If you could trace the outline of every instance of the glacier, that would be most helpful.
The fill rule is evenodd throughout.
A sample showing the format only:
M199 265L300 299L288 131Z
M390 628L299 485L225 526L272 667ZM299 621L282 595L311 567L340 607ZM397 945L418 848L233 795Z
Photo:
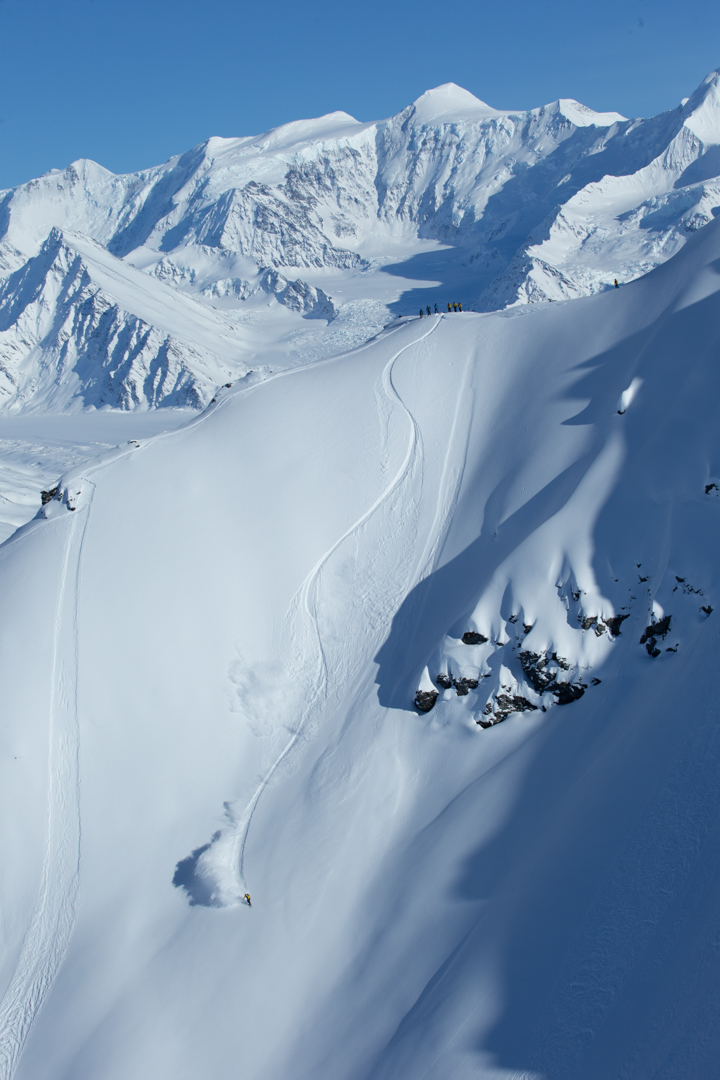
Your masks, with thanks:
M713 73L678 110L645 121L595 113L568 99L523 114L498 111L452 84L428 92L396 117L370 125L338 112L247 139L212 140L157 169L119 178L86 161L1 195L0 384L0 1076L4 1080L212 1080L238 1071L252 1080L610 1080L693 1080L714 1075L719 1051L717 689L720 474L719 74Z

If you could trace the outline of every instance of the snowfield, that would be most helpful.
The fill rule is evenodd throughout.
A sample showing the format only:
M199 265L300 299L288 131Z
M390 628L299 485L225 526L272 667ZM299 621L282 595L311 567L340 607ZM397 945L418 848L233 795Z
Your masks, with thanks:
M712 222L661 267L622 289L568 302L399 321L352 352L225 388L206 409L173 430L133 438L66 472L35 517L0 547L0 679L3 713L0 796L2 980L0 1075L25 1080L179 1080L240 1072L251 1080L419 1078L693 1078L713 1075L718 1052L718 924L717 533L720 522L720 222ZM428 712L414 707L418 690L432 700Z

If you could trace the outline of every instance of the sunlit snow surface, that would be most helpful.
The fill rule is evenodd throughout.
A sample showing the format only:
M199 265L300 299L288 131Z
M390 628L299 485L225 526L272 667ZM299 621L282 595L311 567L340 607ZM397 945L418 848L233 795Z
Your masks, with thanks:
M218 386L258 370L274 372L346 351L370 339L393 319L456 302L480 312L596 294L637 279L677 253L689 237L720 213L720 74L716 70L678 107L653 118L627 119L616 113L598 113L569 98L524 111L493 108L452 83L429 90L395 116L364 124L341 112L294 122L257 136L210 139L163 164L131 175L115 175L92 161L80 160L0 194L0 412L94 408L206 407Z
M1 858L0 1076L29 1080L190 1080L240 1074L250 1080L365 1080L695 1078L713 1075L718 1052L718 916L717 543L720 509L720 221L697 232L674 258L634 284L599 296L502 312L402 320L354 352L224 389L207 409L173 430L109 432L98 413L100 456L68 467L53 498L0 548ZM562 658L560 680L585 684L581 699L561 706L529 685L519 652ZM479 681L465 696L445 689L425 715L412 702L445 671ZM482 729L503 694L539 705ZM639 637L671 616L654 656ZM479 646L461 643L467 630L488 637ZM620 635L599 629L621 614Z

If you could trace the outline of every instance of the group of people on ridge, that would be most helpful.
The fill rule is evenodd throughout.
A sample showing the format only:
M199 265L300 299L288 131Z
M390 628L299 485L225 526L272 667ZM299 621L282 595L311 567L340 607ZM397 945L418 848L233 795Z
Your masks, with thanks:
M457 312L462 312L462 302L453 302L452 304L448 301L447 308L448 313ZM427 317L432 314L429 303L426 307ZM421 306L419 313L421 319L426 313ZM434 314L440 314L437 304L434 304Z

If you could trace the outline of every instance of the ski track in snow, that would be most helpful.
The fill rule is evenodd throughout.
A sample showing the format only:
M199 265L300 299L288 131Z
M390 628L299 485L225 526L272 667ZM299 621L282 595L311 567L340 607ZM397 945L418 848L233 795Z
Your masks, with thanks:
M77 705L78 642L77 612L82 549L94 490L92 482L86 481L84 505L54 521L68 532L65 548L54 630L54 650L48 760L48 831L39 896L24 938L16 968L0 1007L0 1080L11 1080L33 1023L48 996L68 949L75 921L75 906L79 883L80 851L79 736Z
M92 505L94 484L84 476L79 479L84 498L74 513L55 520L55 524L68 529L54 630L54 655L49 739L48 834L38 899L24 938L16 968L0 1007L0 1080L12 1080L31 1028L50 992L67 953L74 926L80 871L79 725L77 708L78 650L78 605L82 549ZM381 508L412 472L421 444L417 422L402 400L393 382L393 367L402 354L425 340L440 324L437 318L426 332L394 353L382 371L381 384L387 402L400 407L409 422L409 438L405 456L395 476L375 501L321 557L305 579L292 604L289 618L299 615L313 639L318 661L313 690L292 736L259 785L235 829L232 861L238 902L246 889L244 877L245 849L251 823L261 797L279 767L295 747L312 712L326 696L328 671L317 609L317 591L322 572L334 553ZM435 524L420 562L420 577L425 575L441 544L461 480L460 475L447 484L443 481ZM205 421L210 414L234 398L230 394L189 424L156 438L172 438ZM140 448L136 446L104 455L91 471L97 471ZM281 372L275 377L287 377L295 372ZM457 426L457 408L450 442Z
M65 548L55 621L48 760L48 832L38 899L22 944L15 971L0 1005L0 1080L11 1080L32 1026L50 992L68 950L75 922L75 905L79 887L81 822L80 809L78 686L78 609L82 551L96 486L84 474L100 470L137 451L138 442L107 452L82 475L66 474L66 480L72 476L75 497L81 496L75 510L49 520L46 525L70 529Z
M238 880L237 897L238 902L247 890L244 874L245 850L251 822L260 799L277 770L297 743L308 719L327 692L327 664L317 612L317 588L322 570L341 545L361 528L395 492L410 473L420 442L419 430L415 419L398 394L392 379L393 367L403 353L422 342L436 329L440 322L439 317L422 336L405 345L393 354L383 370L381 384L387 399L401 408L410 424L410 435L405 457L398 471L385 489L372 504L321 557L306 577L291 605L289 620L298 610L309 626L317 652L317 671L311 696L302 712L300 720L289 741L265 775L235 827L235 840L233 846L233 863Z

